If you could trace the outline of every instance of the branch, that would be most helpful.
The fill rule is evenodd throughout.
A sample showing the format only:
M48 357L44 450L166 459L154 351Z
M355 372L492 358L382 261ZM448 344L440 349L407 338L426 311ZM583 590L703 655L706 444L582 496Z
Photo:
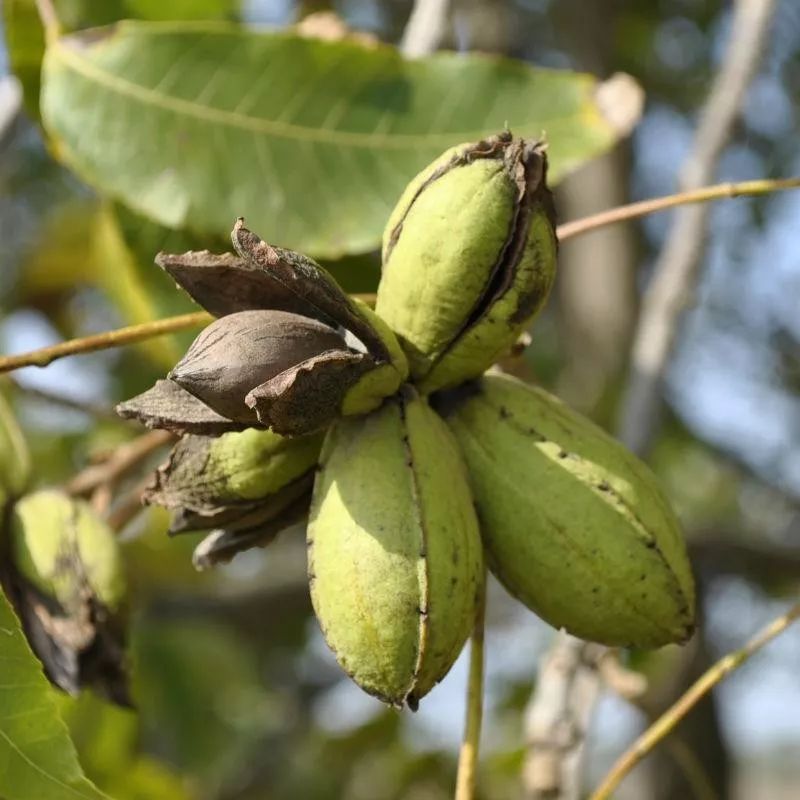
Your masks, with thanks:
M668 238L656 265L651 283L643 299L643 307L632 347L632 371L623 402L619 436L631 450L640 454L647 453L655 434L660 408L660 386L675 340L678 321L699 280L707 213L705 204L681 209L676 216ZM746 90L755 71L766 39L776 0L739 0L735 5L731 34L721 69L717 75L702 113L691 153L682 170L681 185L684 190L694 189L708 183L712 178L722 151L728 140Z
M131 326L70 340L23 354L0 357L0 373L28 366L45 367L55 360L66 356L111 348L134 343L166 334L189 329L207 324L214 319L206 312L196 312Z
M749 538L743 538L740 534L719 530L708 529L691 535L688 542L690 560L697 572L712 578L721 575L735 575L769 590L781 585L800 583L800 548Z
M675 207L747 196L756 196L800 188L800 177L782 179L763 179L733 183L729 182L650 199L621 206L586 217L559 225L557 229L557 235L560 241L584 234L599 228L638 218Z
M129 421L118 416L111 408L88 401L81 400L56 393L46 389L26 385L13 378L8 379L16 391L29 397L86 414L101 420L117 422L126 425Z
M449 0L415 0L414 5L400 43L400 50L406 58L417 58L434 53L439 47L446 31L449 7Z
M122 498L106 513L106 521L111 529L118 534L122 533L124 529L144 508L142 500L142 496L145 490L151 482L152 478L149 475L126 492Z
M35 0L37 10L40 20L45 32L46 38L50 39L59 36L61 31L61 24L59 18L52 0Z
M74 495L85 495L106 484L113 484L159 448L175 440L175 433L163 430L154 430L141 435L117 448L109 458L101 463L91 465L75 476L64 487L65 491Z
M581 765L587 728L602 684L597 664L607 650L602 646L585 642L561 632L545 657L539 671L535 689L525 713L526 744L527 750L522 774L525 800L578 800L581 796Z
M470 663L467 694L467 705L464 736L459 755L456 785L455 800L474 800L477 778L477 769L483 710L484 638L486 595L486 574L484 570L476 614L475 625L472 635L470 649Z
M22 354L7 356L0 356L0 374L24 367L33 366L44 367L56 360L66 356L123 346L163 335L206 325L215 319L205 311L186 314L155 321L125 327L85 337L70 340ZM358 293L350 295L374 307L375 297L374 293Z
M765 179L735 183L724 183L692 191L660 197L623 206L561 225L558 229L558 237L563 240L612 224L633 219L681 205L695 203L704 203L721 199L768 194L774 192L800 188L800 177L776 180ZM196 312L156 321L130 326L82 338L74 339L26 353L9 356L0 356L0 374L28 366L45 367L53 361L66 356L126 345L207 324L214 319L205 312ZM352 295L374 306L375 293Z
M800 603L796 603L784 614L773 621L763 629L742 648L727 655L709 669L657 720L652 724L616 762L599 787L591 796L589 800L607 800L616 789L627 774L666 736L673 730L676 726L709 691L797 620L800 616Z

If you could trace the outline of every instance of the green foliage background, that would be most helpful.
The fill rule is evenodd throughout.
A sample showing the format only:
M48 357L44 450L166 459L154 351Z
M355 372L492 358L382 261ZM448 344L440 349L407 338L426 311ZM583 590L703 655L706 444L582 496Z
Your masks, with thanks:
M65 33L46 43L32 0L3 0L3 16L8 66L23 84L26 115L2 144L0 172L0 311L6 327L45 327L47 336L62 338L193 310L191 302L151 262L157 250L227 249L227 233L240 213L266 239L316 255L350 291L373 291L380 271L376 249L388 211L410 177L445 147L504 128L535 137L546 131L555 181L614 146L617 137L596 106L592 71L628 70L644 84L653 107L690 115L702 101L714 63L710 48L695 48L694 60L679 68L653 56L667 29L710 38L726 17L720 1L614 4L593 57L564 6L580 13L580 4L501 3L502 35L484 29L485 49L503 50L507 56L449 53L407 63L390 44L315 41L288 30L256 27L236 0L124 0L55 2ZM302 537L285 535L267 552L249 554L211 575L192 571L190 539L166 540L166 518L149 508L122 532L134 604L132 643L138 713L120 711L87 694L76 700L60 696L45 683L6 602L0 597L0 793L3 800L109 796L116 800L427 799L450 797L454 775L454 742L422 724L347 692L316 631L306 594ZM780 545L799 492L738 456L732 442L717 449L671 416L653 459L691 534L733 531L735 543ZM20 491L27 457L35 466L29 486L58 485L96 456L139 432L113 419L63 411L4 383L0 414L0 474L13 476ZM515 651L523 667L500 666L489 688L491 717L481 780L485 798L516 797L523 745L520 714L533 683L535 659L550 632L516 613L493 588L489 659L505 663ZM76 360L58 369L66 389L85 381L95 404L106 406L142 390L174 363L192 336L187 334ZM567 371L562 306L541 321L526 367L542 382L556 387ZM768 566L736 580L762 603L796 589L795 550L779 551L783 574ZM397 42L411 4L397 0L369 18L369 3L340 4L354 25L370 20L383 42ZM750 133L744 135L769 173L794 154L787 143ZM613 370L589 411L610 426L622 376ZM656 678L654 696L670 668L669 654L637 661ZM442 686L436 713L461 721L460 699ZM782 78L789 93L798 89L800 34ZM796 342L780 349L783 387L796 373ZM643 231L635 245L642 265L658 243ZM471 36L479 38L483 17L464 14ZM698 757L714 783L725 766ZM638 173L637 192L653 193L650 177ZM289 19L316 4L288 4ZM753 205L746 222L758 222L764 207ZM132 19L98 33L94 28Z

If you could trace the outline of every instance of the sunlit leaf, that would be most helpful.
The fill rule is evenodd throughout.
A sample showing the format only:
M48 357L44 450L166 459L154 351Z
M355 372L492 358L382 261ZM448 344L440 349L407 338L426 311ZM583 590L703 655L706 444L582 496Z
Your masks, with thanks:
M240 4L238 0L123 0L54 0L54 6L60 22L66 31L107 24L125 18L148 20L185 20L224 19L234 17ZM26 110L36 119L39 115L40 72L45 49L45 36L36 7L36 0L2 0L3 27L6 33L7 51L11 69L22 82Z
M521 62L496 57L445 53L409 63L394 48L304 39L290 33L261 33L222 23L123 23L113 28L68 36L52 43L45 58L42 114L57 151L85 180L165 225L226 235L236 217L244 214L252 228L273 242L325 257L374 249L386 219L406 183L418 170L449 146L498 132L508 125L518 135L537 137L545 131L550 142L551 175L556 178L612 145L616 136L593 100L597 83L588 75L536 69Z
M7 800L111 800L108 796L97 789L83 774L66 727L59 715L52 689L42 673L40 664L33 655L21 631L17 620L5 596L0 592L0 743L0 796Z

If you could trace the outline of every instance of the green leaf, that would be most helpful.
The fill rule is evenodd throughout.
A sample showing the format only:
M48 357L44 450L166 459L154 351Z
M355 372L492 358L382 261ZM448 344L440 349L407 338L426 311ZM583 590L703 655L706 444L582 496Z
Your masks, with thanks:
M0 795L6 800L109 800L108 796L98 790L83 774L65 724L59 715L52 689L45 678L20 629L19 624L5 596L0 592L0 712Z
M533 68L522 62L497 57L448 53L408 62L393 47L310 40L288 33L258 33L225 23L162 23L123 22L115 28L68 36L52 43L45 57L42 114L58 153L88 182L165 225L226 235L238 215L246 216L249 226L268 240L325 258L375 248L390 211L409 179L447 147L498 132L508 125L517 134L535 138L546 132L550 144L551 176L557 178L612 145L617 136L594 102L597 81L587 75Z
M235 15L239 5L239 0L170 0L166 2L162 0L125 0L125 5L128 12L128 16L139 19L156 20L202 20L230 18Z
M59 21L68 30L108 24L123 18L154 20L178 20L221 19L235 17L240 0L120 0L55 0L54 5ZM2 0L3 27L6 33L7 52L11 68L23 84L25 110L36 120L39 116L40 72L45 49L45 35L36 7L36 0Z

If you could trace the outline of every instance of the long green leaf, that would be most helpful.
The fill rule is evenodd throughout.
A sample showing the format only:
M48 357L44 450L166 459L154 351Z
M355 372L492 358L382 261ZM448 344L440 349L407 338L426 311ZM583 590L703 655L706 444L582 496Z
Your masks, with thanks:
M20 629L19 624L5 596L0 591L0 796L7 800L111 800L108 796L98 790L83 774L65 724L59 716L52 689L45 678Z
M417 61L405 61L393 47L310 40L288 33L261 33L224 23L163 23L123 22L116 27L67 36L50 44L45 59L42 116L61 156L87 181L165 225L226 234L237 216L246 216L250 226L271 241L326 258L375 248L388 214L408 180L445 148L510 128L518 135L549 137L552 176L556 178L610 146L617 137L594 103L595 80L586 75L533 68L521 62L495 57L446 53Z

